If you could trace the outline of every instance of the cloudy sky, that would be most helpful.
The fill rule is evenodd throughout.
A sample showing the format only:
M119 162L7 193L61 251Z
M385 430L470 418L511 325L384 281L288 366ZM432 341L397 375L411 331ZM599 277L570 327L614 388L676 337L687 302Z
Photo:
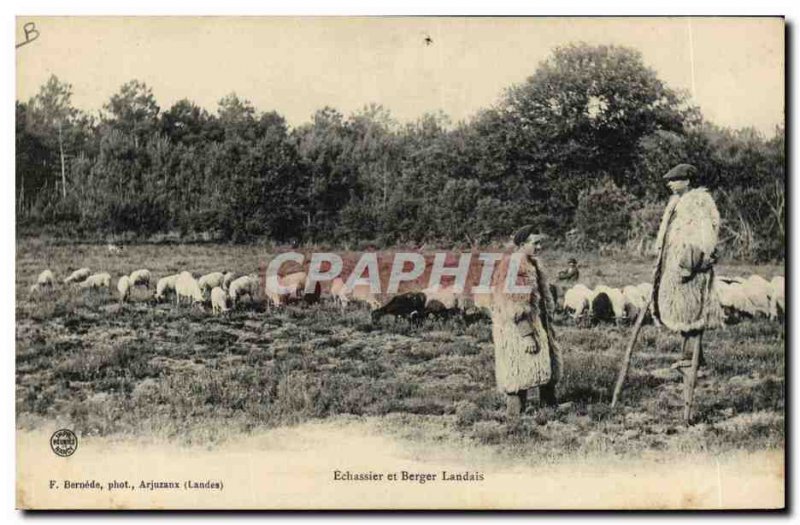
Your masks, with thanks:
M308 120L315 110L328 104L348 114L371 102L385 105L399 121L412 120L426 112L441 110L457 122L496 102L506 87L524 81L555 46L577 41L631 46L641 50L645 61L671 87L689 92L708 120L731 127L753 126L768 134L784 120L784 28L782 19L724 18L436 18L414 17L380 18L63 18L23 17L17 18L17 42L24 40L23 24L34 22L40 38L17 49L17 99L28 100L51 73L73 85L75 105L86 110L98 110L127 80L138 79L148 83L163 109L185 97L213 111L219 99L233 91L252 102L260 110L278 110L293 126Z

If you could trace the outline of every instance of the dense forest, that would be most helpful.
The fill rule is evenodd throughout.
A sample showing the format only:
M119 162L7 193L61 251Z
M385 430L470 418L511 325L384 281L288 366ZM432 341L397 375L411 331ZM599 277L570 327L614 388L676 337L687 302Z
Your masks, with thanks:
M425 114L413 123L398 123L385 108L370 104L349 117L330 107L319 109L308 122L292 129L277 111L261 111L234 93L222 98L214 114L185 99L163 110L146 84L133 80L123 85L96 115L73 108L71 84L52 76L31 100L16 102L16 191L18 235L47 234L76 239L159 239L296 242L355 247L429 243L465 247L505 239L520 225L530 223L575 250L617 245L640 249L654 236L668 191L660 177L677 162L693 162L716 199L723 217L722 238L726 256L753 259L781 259L785 252L785 148L783 127L767 138L753 129L730 130L707 122L685 94L667 87L634 49L576 44L555 49L524 83L509 87L494 104L465 122L451 123L444 114Z

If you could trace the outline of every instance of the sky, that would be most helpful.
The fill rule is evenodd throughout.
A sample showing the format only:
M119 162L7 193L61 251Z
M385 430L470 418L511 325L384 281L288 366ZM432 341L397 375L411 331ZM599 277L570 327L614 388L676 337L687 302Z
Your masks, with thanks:
M29 100L51 74L73 85L73 104L82 110L97 111L127 80L138 79L150 86L163 111L184 97L214 112L220 99L231 92L251 101L259 111L277 110L294 126L307 122L316 110L329 105L348 115L370 103L382 104L401 122L414 120L427 112L443 111L456 123L497 102L506 88L525 81L556 46L577 42L624 45L639 49L645 61L670 87L688 92L707 120L733 128L752 126L769 136L784 119L784 21L779 18L577 18L396 17L352 18L228 17L17 17L17 44L25 40L23 25L33 21L40 37L16 49L18 100Z

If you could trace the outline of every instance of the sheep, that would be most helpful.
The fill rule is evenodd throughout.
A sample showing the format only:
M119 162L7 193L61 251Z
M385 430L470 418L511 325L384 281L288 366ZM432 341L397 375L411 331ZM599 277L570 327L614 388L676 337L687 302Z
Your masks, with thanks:
M392 315L407 318L416 322L420 322L425 312L426 296L423 292L407 292L395 296L385 305L371 312L371 319L373 323L377 322L385 315Z
M458 312L463 305L463 300L460 300L459 294L457 294L454 286L449 286L445 287L433 287L422 290L426 297L425 312L427 316L433 316L441 318L451 317Z
M735 324L743 317L754 317L757 313L745 289L744 285L734 281L730 282L720 279L715 279L714 286L715 292L724 313L724 319L727 324Z
M225 291L229 290L230 285L236 277L236 274L233 272L226 272L223 277L222 287Z
M371 309L374 310L381 307L381 303L376 294L372 292L371 286L368 284L359 284L354 286L350 293L351 300L358 303L365 304Z
M625 302L624 306L625 312L625 316L630 320L636 320L643 308L644 309L648 302L650 297L642 287L642 285L629 285L624 287L622 291ZM642 283L646 285L650 283Z
M128 299L130 298L131 290L133 288L133 284L130 277L126 275L124 275L119 278L117 285L117 289L119 293L119 297L120 303L124 303Z
M454 286L448 286L444 287L431 287L422 291L426 296L426 304L432 301L438 301L447 309L451 310L459 308L459 295Z
M307 274L301 271L292 273L282 277L278 277L275 281L268 279L266 290L267 296L273 306L280 306L302 299L307 303L317 302L321 294L321 286L319 282L315 283L314 290L306 294L305 289L307 281ZM280 285L281 289L276 285Z
M135 271L131 273L129 277L130 283L131 288L142 285L149 289L151 278L151 272L146 269L141 269Z
M350 292L342 278L338 277L332 281L331 288L331 295L335 304L341 306L342 310L346 309L349 299Z
M603 285L598 285L592 293L589 312L592 319L597 322L614 320L618 322L625 318L625 300L623 294L619 289L613 288Z
M741 285L753 307L754 316L759 316L768 317L770 310L770 298L771 284L759 275L752 275Z
M214 272L204 275L199 279L198 283L200 287L204 293L211 290L216 287L222 287L224 280L224 274L221 272Z
M64 279L63 283L66 284L79 283L84 281L91 273L90 268L81 268L71 273L68 277Z
M306 288L308 276L305 272L301 271L289 274L283 277L281 281L284 287L293 289L295 293L291 293L289 297L291 299L302 299L307 303L314 303L318 301L321 293L321 286L319 282L315 282L314 290L310 292L306 292Z
M183 297L187 298L194 304L205 302L205 298L197 282L192 275L192 274L187 271L181 272L176 280L175 286L176 298L176 305L179 305Z
M212 312L215 314L223 313L228 311L227 302L227 295L225 291L221 287L217 286L212 289L210 296L211 300Z
M109 255L121 255L123 252L123 246L114 244L112 243L108 243L107 246L107 250Z
M484 293L473 293L472 297L475 308L486 313L490 313L492 305L493 295L493 290L489 290L488 292Z
M769 319L774 320L783 319L785 314L785 278L782 276L776 276L770 283L771 292L770 296Z
M106 290L110 289L111 275L106 272L98 273L91 275L85 280L77 285L82 289L98 290L105 288Z
M48 292L52 291L55 283L55 279L53 274L48 268L40 273L38 277L36 283L32 284L29 289L29 294L32 295L41 292L48 291Z
M232 281L228 290L228 293L233 307L235 307L240 299L247 294L252 301L255 297L259 286L257 275L248 275L246 276L242 276Z
M589 288L582 284L577 284L565 292L563 304L563 310L576 321L583 318L588 314L590 306L590 299L593 293Z
M54 275L50 269L43 270L38 276L36 283L39 288L43 288L48 287L52 288L55 283L55 279Z
M164 299L167 292L175 293L176 282L180 274L175 274L173 275L167 276L160 279L157 283L156 289L155 300L160 301Z

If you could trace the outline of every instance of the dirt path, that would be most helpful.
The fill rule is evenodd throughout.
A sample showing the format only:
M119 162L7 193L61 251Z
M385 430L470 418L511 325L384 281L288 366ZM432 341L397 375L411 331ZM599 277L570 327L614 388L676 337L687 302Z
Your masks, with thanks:
M374 421L342 419L271 430L227 441L211 450L143 439L82 438L75 454L65 459L51 453L48 440L53 429L17 432L17 507L25 508L418 508L519 509L558 508L775 508L784 505L784 459L782 450L720 456L697 455L666 463L657 459L613 462L565 462L537 467L516 466L498 458L489 448L409 442L380 434ZM64 489L66 479L72 482L97 482L102 488ZM221 488L185 488L187 481L221 483ZM148 488L149 481L178 483L178 488ZM109 482L128 482L129 488L109 490ZM362 476L380 478L360 481L345 478ZM442 478L457 475L466 480L446 480ZM397 481L387 478L397 473ZM57 488L50 488L51 479Z

